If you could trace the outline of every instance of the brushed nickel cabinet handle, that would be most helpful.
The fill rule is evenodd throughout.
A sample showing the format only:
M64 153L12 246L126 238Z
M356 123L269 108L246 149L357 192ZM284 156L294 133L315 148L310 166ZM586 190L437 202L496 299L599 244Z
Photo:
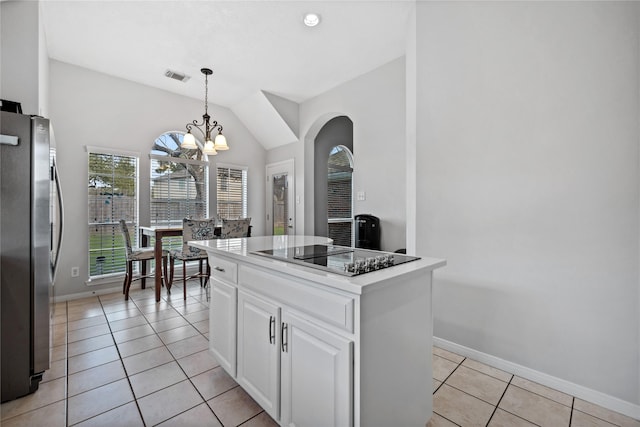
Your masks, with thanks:
M274 316L270 316L269 329L269 340L270 344L274 344L275 342L275 318Z
M287 324L283 322L281 326L281 348L282 352L287 352L287 348L286 335L288 327L288 325Z

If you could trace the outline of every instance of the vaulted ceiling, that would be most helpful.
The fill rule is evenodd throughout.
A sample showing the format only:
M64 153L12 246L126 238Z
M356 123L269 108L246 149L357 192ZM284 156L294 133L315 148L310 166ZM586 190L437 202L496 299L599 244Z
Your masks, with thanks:
M247 1L161 1L157 0L125 1L67 1L47 0L42 3L42 16L50 58L201 100L203 96L204 77L199 70L203 67L213 68L214 73L209 82L209 102L225 106L244 115L260 115L266 105L260 94L266 92L296 103L302 102L403 55L405 50L405 33L413 1L406 0L298 1L275 1L269 0ZM306 27L301 20L307 11L319 14L322 22L316 27ZM184 83L165 77L166 69L189 75L190 79ZM266 149L279 143L265 143Z

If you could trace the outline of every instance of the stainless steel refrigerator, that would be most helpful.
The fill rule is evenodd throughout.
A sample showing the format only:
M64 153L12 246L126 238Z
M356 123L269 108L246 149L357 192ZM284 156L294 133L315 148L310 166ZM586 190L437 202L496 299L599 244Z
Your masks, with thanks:
M1 367L1 402L8 401L36 391L44 373L49 367L50 337L50 326L52 311L52 289L62 228L60 223L62 203L55 200L60 192L50 144L50 124L48 119L3 111L0 117L0 255L1 345L0 349Z

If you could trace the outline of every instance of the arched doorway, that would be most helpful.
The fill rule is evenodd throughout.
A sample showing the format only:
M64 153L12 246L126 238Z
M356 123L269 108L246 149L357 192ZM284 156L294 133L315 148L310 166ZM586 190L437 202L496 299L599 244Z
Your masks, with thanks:
M314 142L314 235L331 237L337 245L353 246L352 222L353 218L352 209L353 204L352 195L353 154L353 123L347 116L338 116L328 121L319 131Z

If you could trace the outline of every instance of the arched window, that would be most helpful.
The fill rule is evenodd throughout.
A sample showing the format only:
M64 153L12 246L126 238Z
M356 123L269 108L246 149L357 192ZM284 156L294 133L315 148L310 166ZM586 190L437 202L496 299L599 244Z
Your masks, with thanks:
M339 145L332 148L329 154L327 166L327 207L328 229L328 237L333 239L335 244L345 246L352 246L352 231L353 227L352 200L352 190L353 158L351 153L348 148L342 145Z
M158 137L154 142L150 157L150 224L167 226L174 225L181 225L183 218L208 218L208 163L203 157L202 151L198 149L184 150L180 147L184 136L184 132L167 132Z

